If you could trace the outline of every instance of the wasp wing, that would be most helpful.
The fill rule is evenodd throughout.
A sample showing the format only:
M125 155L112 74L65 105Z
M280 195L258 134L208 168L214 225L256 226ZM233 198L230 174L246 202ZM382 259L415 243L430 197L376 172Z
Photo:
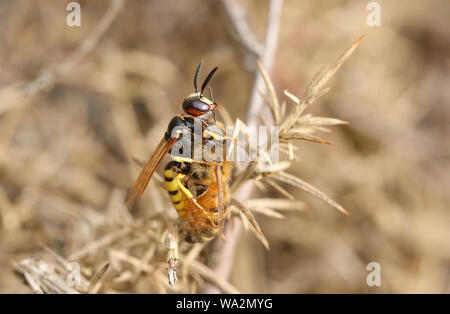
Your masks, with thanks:
M134 199L133 206L134 207L141 197L151 178L154 172L158 166L161 162L163 158L170 150L177 140L177 138L172 138L167 141L163 138L158 145L155 151L143 168L140 173L134 185L130 191L125 202L127 204Z

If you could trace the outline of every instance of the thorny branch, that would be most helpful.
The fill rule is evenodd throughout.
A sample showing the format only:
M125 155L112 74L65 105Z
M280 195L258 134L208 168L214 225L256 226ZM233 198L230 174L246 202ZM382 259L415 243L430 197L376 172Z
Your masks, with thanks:
M336 62L328 71L319 71L307 87L304 96L299 99L285 90L285 94L294 104L294 108L290 114L285 115L285 104L280 105L273 86L265 69L271 65L275 50L278 27L277 22L272 21L275 17L279 18L279 14L281 10L281 2L271 1L266 44L267 53L263 58L263 64L259 63L259 72L254 83L247 122L248 127L256 125L259 117L255 112L261 112L263 102L261 97L257 97L260 83L268 89L269 95L267 102L270 110L273 123L280 126L280 145L286 145L289 152L290 160L294 159L293 141L301 140L329 144L326 142L311 134L327 125L347 124L346 122L337 119L316 117L309 115L302 115L307 106L314 102L326 93L330 89L326 85L346 60L355 50L362 38L358 39ZM259 180L272 178L279 181L294 186L310 193L324 201L344 214L348 215L347 211L340 205L318 189L306 182L280 169L269 174L257 172L257 162L250 162L236 179L234 184L238 186L240 191L235 197L235 208L237 200L249 199L254 185L244 184L252 179ZM225 233L227 242L217 241L212 249L212 253L218 262L214 267L216 274L225 280L229 277L233 263L237 241L242 228L241 219L233 219L232 224L228 223ZM252 227L257 233L261 242L268 248L267 242L256 224ZM219 293L218 289L212 285L207 285L203 291L207 293ZM271 181L270 186L277 186L275 182ZM239 202L238 207L246 206ZM234 185L234 191L239 189Z
M227 223L224 232L228 242L220 241L216 241L213 251L217 256L217 260L220 261L214 268L217 276L227 279L231 273L237 242L242 228L241 219L233 219L232 223ZM269 13L267 25L266 38L263 52L262 53L262 63L266 69L270 69L272 65L276 50L278 38L280 17L283 3L283 0L271 0L269 6ZM242 42L253 51L259 50L260 45L253 45L255 37L249 29L242 13L242 8L238 8L232 1L223 0L225 6L234 26L237 30ZM265 93L265 88L264 81L261 74L257 71L255 75L247 116L247 126L253 126L257 125L259 117L256 113L261 112L264 103L259 93ZM235 198L241 200L248 199L252 192L253 186L247 184ZM217 293L219 292L215 286L211 285L205 285L204 293Z

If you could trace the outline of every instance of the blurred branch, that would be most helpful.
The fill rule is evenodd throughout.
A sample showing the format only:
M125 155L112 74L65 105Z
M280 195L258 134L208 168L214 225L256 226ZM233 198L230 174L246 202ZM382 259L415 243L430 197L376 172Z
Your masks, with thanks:
M72 69L76 65L90 52L96 47L98 42L109 28L117 16L124 4L124 0L112 0L108 9L100 21L89 35L78 48L61 63L55 66L53 70L44 69L38 76L38 77L17 89L17 84L12 84L13 91L9 86L0 91L0 100L4 93L8 99L12 96L13 102L2 102L0 109L0 114L18 106L23 104L33 96L39 92L53 84L58 76L63 75ZM14 93L19 93L19 95L11 95L15 90L18 90Z
M224 230L226 241L219 240L214 243L212 248L213 254L216 258L217 262L213 269L217 276L225 280L229 277L234 261L235 252L239 236L242 229L242 221L238 218L233 218L233 220L227 223ZM262 65L267 69L271 68L275 54L278 40L279 24L283 0L271 0L269 6L269 11L265 44L264 51L262 57ZM259 93L265 91L265 87L263 78L259 71L257 71L252 90L246 122L248 126L256 126L258 121L259 115L262 111L264 102ZM236 29L240 26L245 25L247 30L248 28L242 14L232 16L229 12L239 12L240 8L236 8L232 1L223 0L223 4L230 7L228 13L232 19ZM253 191L253 185L246 184L235 197L238 200L248 199ZM220 291L216 285L206 284L203 293L219 293ZM249 31L240 34L241 38L252 38Z
M27 258L13 265L14 269L19 273L23 275L26 281L32 289L34 293L39 294L49 293L62 294L77 294L81 293L69 285L66 280L63 279L60 273L68 270L61 268L57 268L40 259Z
M201 263L193 259L189 265L189 268L198 273L206 279L215 284L214 287L219 287L215 289L217 289L217 294L221 291L228 294L239 294L240 292L223 277L217 276L216 271L210 269Z
M63 74L72 69L75 65L79 63L82 58L95 48L98 42L105 33L109 28L115 19L122 8L125 0L112 0L110 5L107 11L95 28L72 55L70 55L68 59L60 65L57 69L57 74Z
M261 58L264 52L264 45L260 44L246 22L244 9L238 5L232 0L222 0L222 4L226 13L236 32L236 36L238 41L242 44L247 51L253 54L258 58Z
M261 62L263 67L268 71L271 69L276 50L278 39L280 17L282 8L283 0L270 0L267 30L266 34L265 47ZM247 119L246 123L248 126L252 126L256 125L259 117L258 113L262 111L264 103L260 93L264 94L266 90L263 77L259 71L256 71L256 75L253 86L247 114Z

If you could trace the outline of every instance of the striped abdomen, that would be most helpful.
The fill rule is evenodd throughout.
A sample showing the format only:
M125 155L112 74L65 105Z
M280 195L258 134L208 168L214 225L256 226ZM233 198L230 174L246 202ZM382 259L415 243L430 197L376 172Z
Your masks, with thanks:
M172 202L174 207L177 211L180 217L182 217L185 215L184 208L184 199L182 191L180 189L176 180L177 173L172 169L178 165L178 163L174 161L170 161L166 166L164 172L164 179L166 188L169 194L169 196Z
M229 172L229 166L224 167L224 175L222 185L222 191L218 191L218 187L213 167L198 163L180 163L175 161L171 161L165 166L164 175L165 184L174 207L181 219L179 227L181 232L184 236L186 241L191 242L203 242L210 239L218 234L218 194L222 193L225 209L228 202L228 187L226 182ZM180 175L180 180L175 179ZM191 194L189 197L186 193ZM179 183L182 185L180 189Z

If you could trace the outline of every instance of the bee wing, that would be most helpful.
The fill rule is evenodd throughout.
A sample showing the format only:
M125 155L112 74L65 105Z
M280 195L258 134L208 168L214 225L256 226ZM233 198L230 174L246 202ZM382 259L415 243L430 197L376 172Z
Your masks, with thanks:
M158 145L154 153L147 162L144 167L141 171L134 185L130 191L125 202L127 204L134 199L133 206L134 207L141 197L151 178L154 172L158 166L161 162L163 158L170 150L177 140L177 138L172 138L167 141L163 138Z
M216 165L215 168L215 172L217 184L218 202L218 225L220 234L222 234L223 226L223 220L225 212L224 206L223 193L223 180L222 171L220 167L221 166Z

